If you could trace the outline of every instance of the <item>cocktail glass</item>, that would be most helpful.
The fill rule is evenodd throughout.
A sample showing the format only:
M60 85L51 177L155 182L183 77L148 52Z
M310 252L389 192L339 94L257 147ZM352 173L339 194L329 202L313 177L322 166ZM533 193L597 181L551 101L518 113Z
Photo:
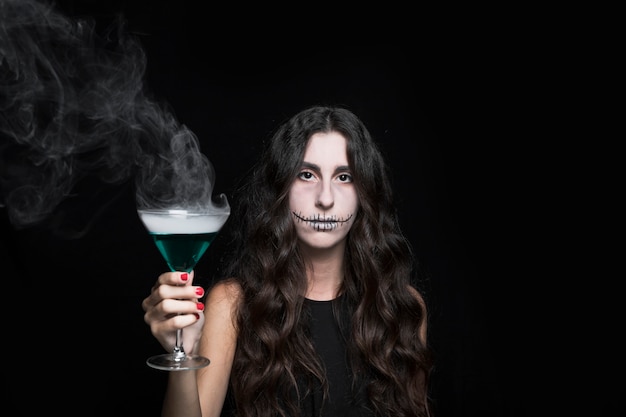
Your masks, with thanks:
M172 271L179 271L190 272L196 265L215 238L229 216L230 211L216 210L151 209L137 209L139 217L153 239L158 249ZM172 353L156 355L149 358L146 364L157 369L171 371L197 369L209 365L210 359L197 355L186 354L182 344L182 329L178 329L176 335L176 342ZM226 200L224 194L221 199Z

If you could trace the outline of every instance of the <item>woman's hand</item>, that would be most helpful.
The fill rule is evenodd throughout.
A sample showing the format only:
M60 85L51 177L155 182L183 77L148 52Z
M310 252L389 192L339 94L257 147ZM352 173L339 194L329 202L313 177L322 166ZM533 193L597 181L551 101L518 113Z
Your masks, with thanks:
M176 337L176 330L184 328L182 344L186 353L192 354L200 338L202 326L204 319L204 304L198 300L205 295L202 287L192 285L194 275L193 271L189 273L181 272L167 272L160 275L149 296L142 301L142 307L145 313L144 320L149 326L153 335L165 349L168 353L172 351L175 345Z

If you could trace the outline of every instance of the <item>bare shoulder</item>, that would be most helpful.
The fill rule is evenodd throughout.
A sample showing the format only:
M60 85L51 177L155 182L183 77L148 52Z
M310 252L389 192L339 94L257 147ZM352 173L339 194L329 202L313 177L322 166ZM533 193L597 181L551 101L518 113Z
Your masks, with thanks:
M217 282L210 288L205 300L205 308L204 313L205 319L203 336L208 335L221 334L222 339L225 334L230 334L233 341L236 336L236 324L237 310L243 295L241 288L237 281L232 279L228 279ZM211 341L207 341L208 346Z
M238 282L233 279L225 279L215 284L209 291L206 298L206 303L208 306L227 309L232 311L239 303L242 297L242 290Z
M213 297L233 299L237 300L242 294L242 290L240 285L235 279L230 278L219 281L210 288L209 292L208 297Z

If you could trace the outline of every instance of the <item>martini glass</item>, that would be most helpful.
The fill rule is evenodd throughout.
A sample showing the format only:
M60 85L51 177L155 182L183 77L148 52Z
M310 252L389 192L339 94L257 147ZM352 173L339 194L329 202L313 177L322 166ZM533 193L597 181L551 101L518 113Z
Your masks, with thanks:
M137 209L139 217L153 239L158 249L172 271L190 272L195 266L216 237L219 231L229 217L230 211L214 210L148 209ZM176 335L176 342L172 353L153 356L147 360L147 364L156 369L172 371L198 369L206 366L210 363L209 359L198 355L190 355L185 353L182 343L182 329L178 329Z

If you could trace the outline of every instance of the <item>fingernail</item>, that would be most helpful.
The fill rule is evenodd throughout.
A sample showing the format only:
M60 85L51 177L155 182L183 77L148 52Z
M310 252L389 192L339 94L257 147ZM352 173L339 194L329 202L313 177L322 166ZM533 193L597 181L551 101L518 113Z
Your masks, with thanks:
M198 321L200 319L200 315L198 313L194 313L195 316Z
M204 309L204 304L202 302L198 302L197 305L197 309L201 311L205 310Z
M188 274L186 273L182 273L180 277L182 281L187 281L188 279Z
M204 289L201 287L197 287L195 291L196 295L200 297L204 295Z

